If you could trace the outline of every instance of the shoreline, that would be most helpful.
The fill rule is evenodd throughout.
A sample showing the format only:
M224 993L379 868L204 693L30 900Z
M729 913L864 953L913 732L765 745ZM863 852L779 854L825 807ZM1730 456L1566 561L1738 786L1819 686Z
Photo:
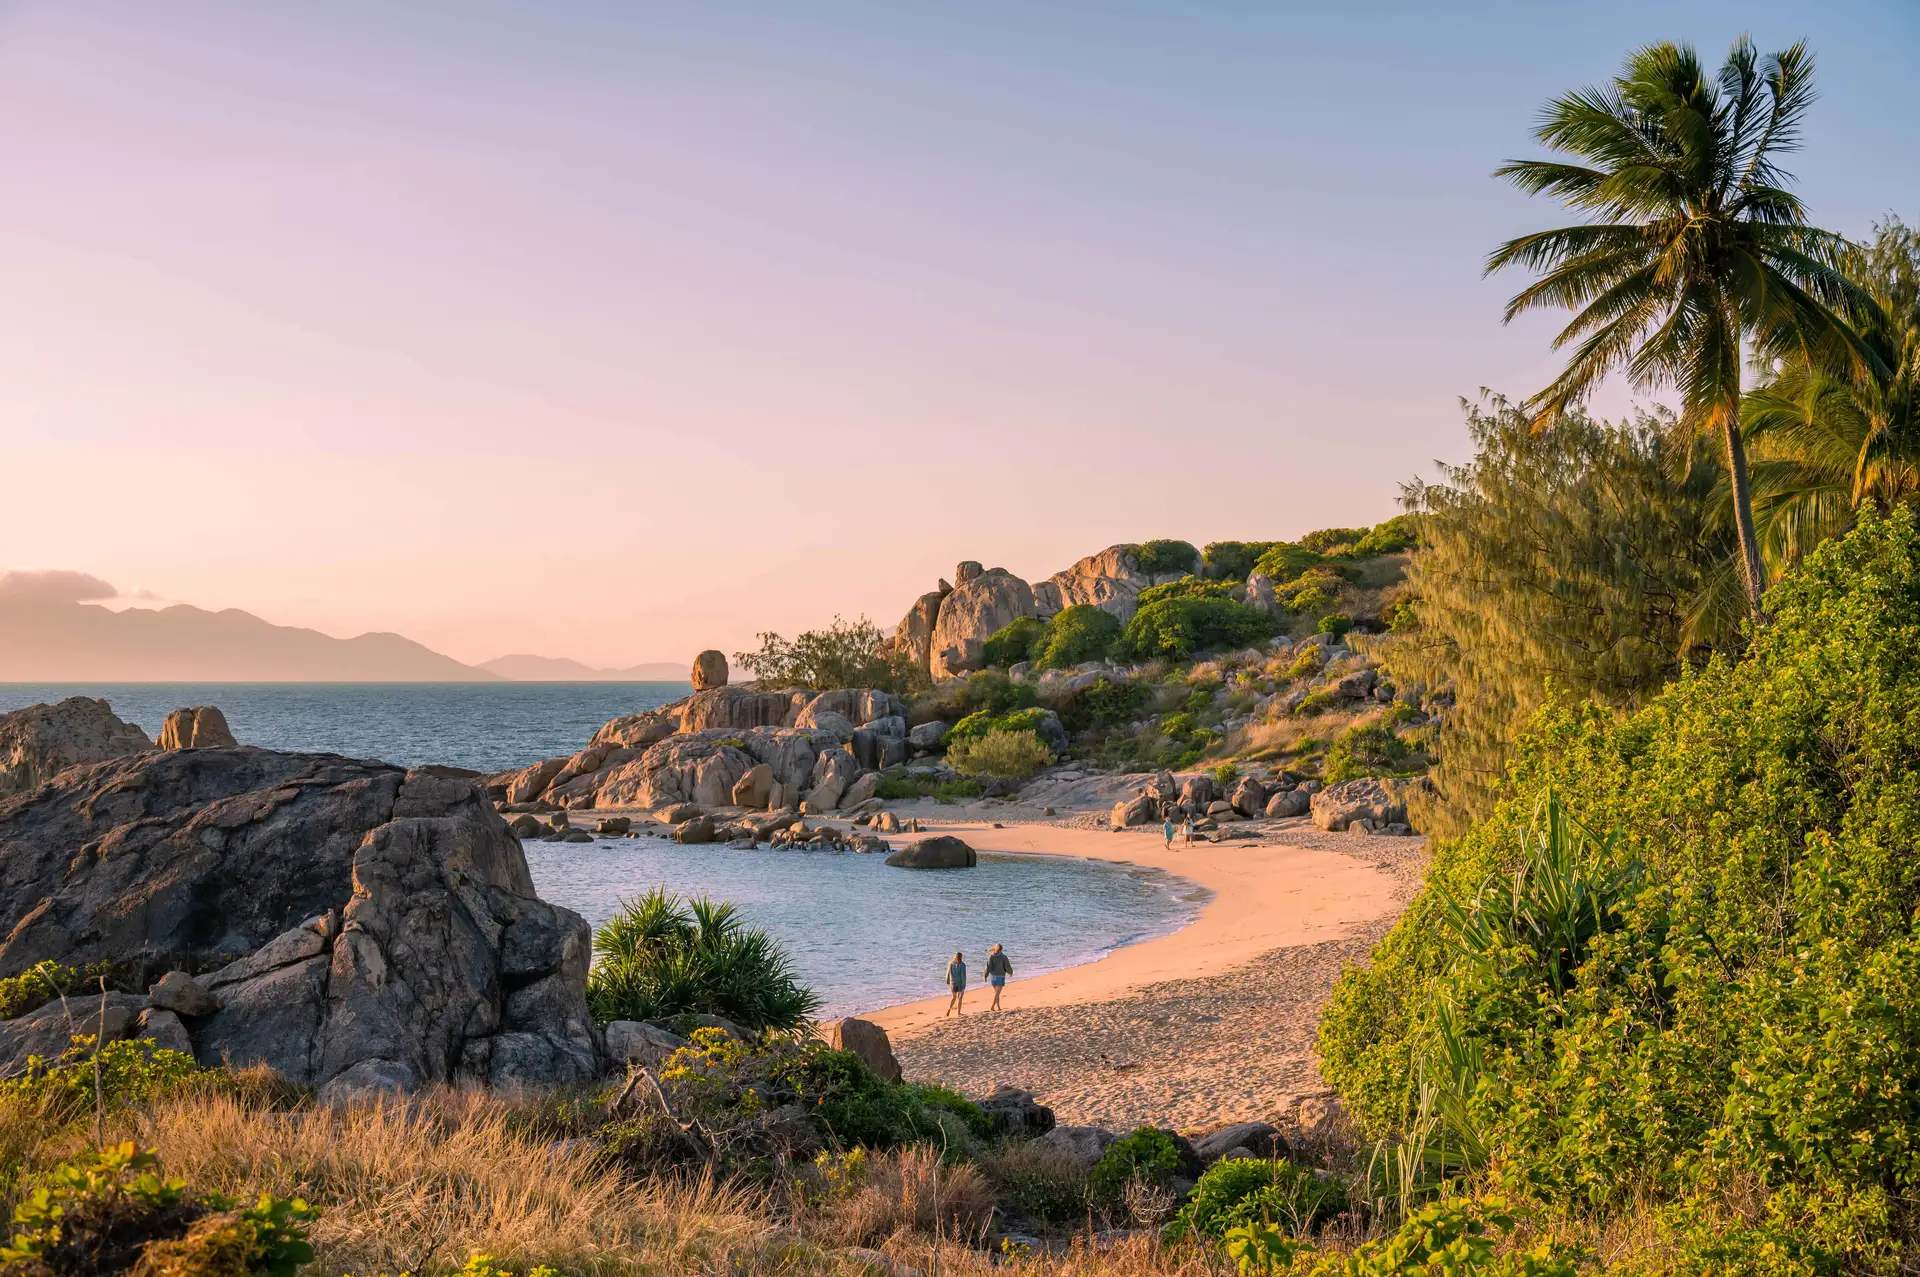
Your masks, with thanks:
M921 815L922 834L956 834L982 853L1062 856L1160 870L1211 893L1191 922L1170 932L1116 948L1091 961L1022 979L1018 954L1009 954L1016 967L1003 996L1001 1014L1119 1001L1154 986L1226 975L1276 951L1343 940L1398 912L1404 901L1399 876L1353 853L1374 850L1374 840L1320 832L1304 819L1262 832L1262 837L1166 848L1158 825L1115 832L1064 823L988 822ZM943 994L856 1013L885 1029L896 1043L910 1042L941 1026L949 997ZM969 985L967 1019L984 1014L992 995L983 979ZM1423 839L1380 839L1381 843L1425 844ZM985 961L975 957L969 966L977 970ZM1318 844L1336 839L1338 850Z

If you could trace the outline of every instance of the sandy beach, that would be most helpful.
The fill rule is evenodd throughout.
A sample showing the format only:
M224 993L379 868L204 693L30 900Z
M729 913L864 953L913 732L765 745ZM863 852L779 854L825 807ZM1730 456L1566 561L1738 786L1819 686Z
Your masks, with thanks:
M923 832L958 834L981 852L1076 856L1167 870L1214 893L1196 921L1177 932L1119 949L1094 962L1034 977L1020 977L1018 953L1000 1013L986 1013L991 994L976 975L963 1019L942 1019L948 999L938 996L865 1014L888 1030L910 1078L948 1082L976 1095L1002 1082L1029 1089L1054 1108L1060 1121L1119 1127L1150 1121L1184 1128L1279 1116L1300 1097L1325 1091L1310 1056L1320 1008L1342 968L1359 960L1398 915L1416 884L1425 840L1322 833L1303 820L1237 827L1240 839L1165 849L1159 827L1114 832L1092 826L1091 820L1040 822L949 820L922 814ZM983 952L970 956L976 974L984 962Z

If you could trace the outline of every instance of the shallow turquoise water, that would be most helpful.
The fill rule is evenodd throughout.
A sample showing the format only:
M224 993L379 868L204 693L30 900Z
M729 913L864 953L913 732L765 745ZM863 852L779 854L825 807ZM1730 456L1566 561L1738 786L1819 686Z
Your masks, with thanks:
M877 855L690 847L642 837L583 844L524 843L540 895L600 923L626 898L657 886L736 902L752 923L770 931L792 954L804 981L827 998L826 1014L844 1014L942 993L945 964L955 950L967 953L976 990L982 983L986 947L996 941L1007 947L1018 979L1091 960L1114 948L1175 930L1196 915L1205 893L1159 871L1055 857L988 856L972 871L889 870ZM120 716L155 735L168 711L185 705L218 704L241 742L285 750L333 752L405 765L445 763L492 771L578 750L607 719L674 700L690 690L685 683L503 684L0 684L0 711L75 695L105 697Z
M1167 933L1191 921L1207 897L1205 890L1162 871L1052 856L984 856L973 870L923 871L888 868L880 855L683 846L659 838L599 840L593 844L525 843L528 859L541 897L579 912L595 926L616 910L619 900L662 885L684 894L707 894L737 903L751 923L769 930L791 953L803 981L827 999L825 1015L843 1015L944 993L944 968L955 951L966 953L972 988L983 986L987 945L1004 945L1016 969L1009 996L1016 1006L1019 979L1095 959L1117 947Z

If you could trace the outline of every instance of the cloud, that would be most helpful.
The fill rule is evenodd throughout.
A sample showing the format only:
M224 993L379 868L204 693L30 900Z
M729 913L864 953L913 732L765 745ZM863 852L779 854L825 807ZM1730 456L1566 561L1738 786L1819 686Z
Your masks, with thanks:
M0 602L81 602L114 598L119 593L114 586L90 574L69 570L17 571L0 572Z

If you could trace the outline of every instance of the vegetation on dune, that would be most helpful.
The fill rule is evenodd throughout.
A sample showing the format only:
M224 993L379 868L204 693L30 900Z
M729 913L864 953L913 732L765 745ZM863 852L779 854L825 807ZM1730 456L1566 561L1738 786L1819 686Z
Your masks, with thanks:
M1621 715L1598 706L1543 708L1517 754L1508 792L1466 837L1439 845L1426 888L1366 968L1343 976L1320 1034L1328 1074L1370 1130L1409 1140L1442 1132L1461 1174L1487 1174L1513 1195L1566 1211L1636 1211L1678 1256L1778 1254L1780 1272L1889 1271L1912 1243L1901 1205L1920 1177L1920 1100L1909 1083L1920 1060L1919 872L1911 855L1920 803L1920 756L1914 726L1920 701L1920 529L1911 506L1885 518L1867 510L1855 531L1822 547L1767 597L1773 619L1744 654L1686 672L1637 712Z
M692 1015L719 1015L750 1030L800 1028L820 1005L818 996L798 983L788 957L764 931L744 925L734 906L700 897L686 902L661 888L640 897L623 903L620 911L597 929L594 940L596 961L588 977L588 1006L597 1021L670 1019Z

